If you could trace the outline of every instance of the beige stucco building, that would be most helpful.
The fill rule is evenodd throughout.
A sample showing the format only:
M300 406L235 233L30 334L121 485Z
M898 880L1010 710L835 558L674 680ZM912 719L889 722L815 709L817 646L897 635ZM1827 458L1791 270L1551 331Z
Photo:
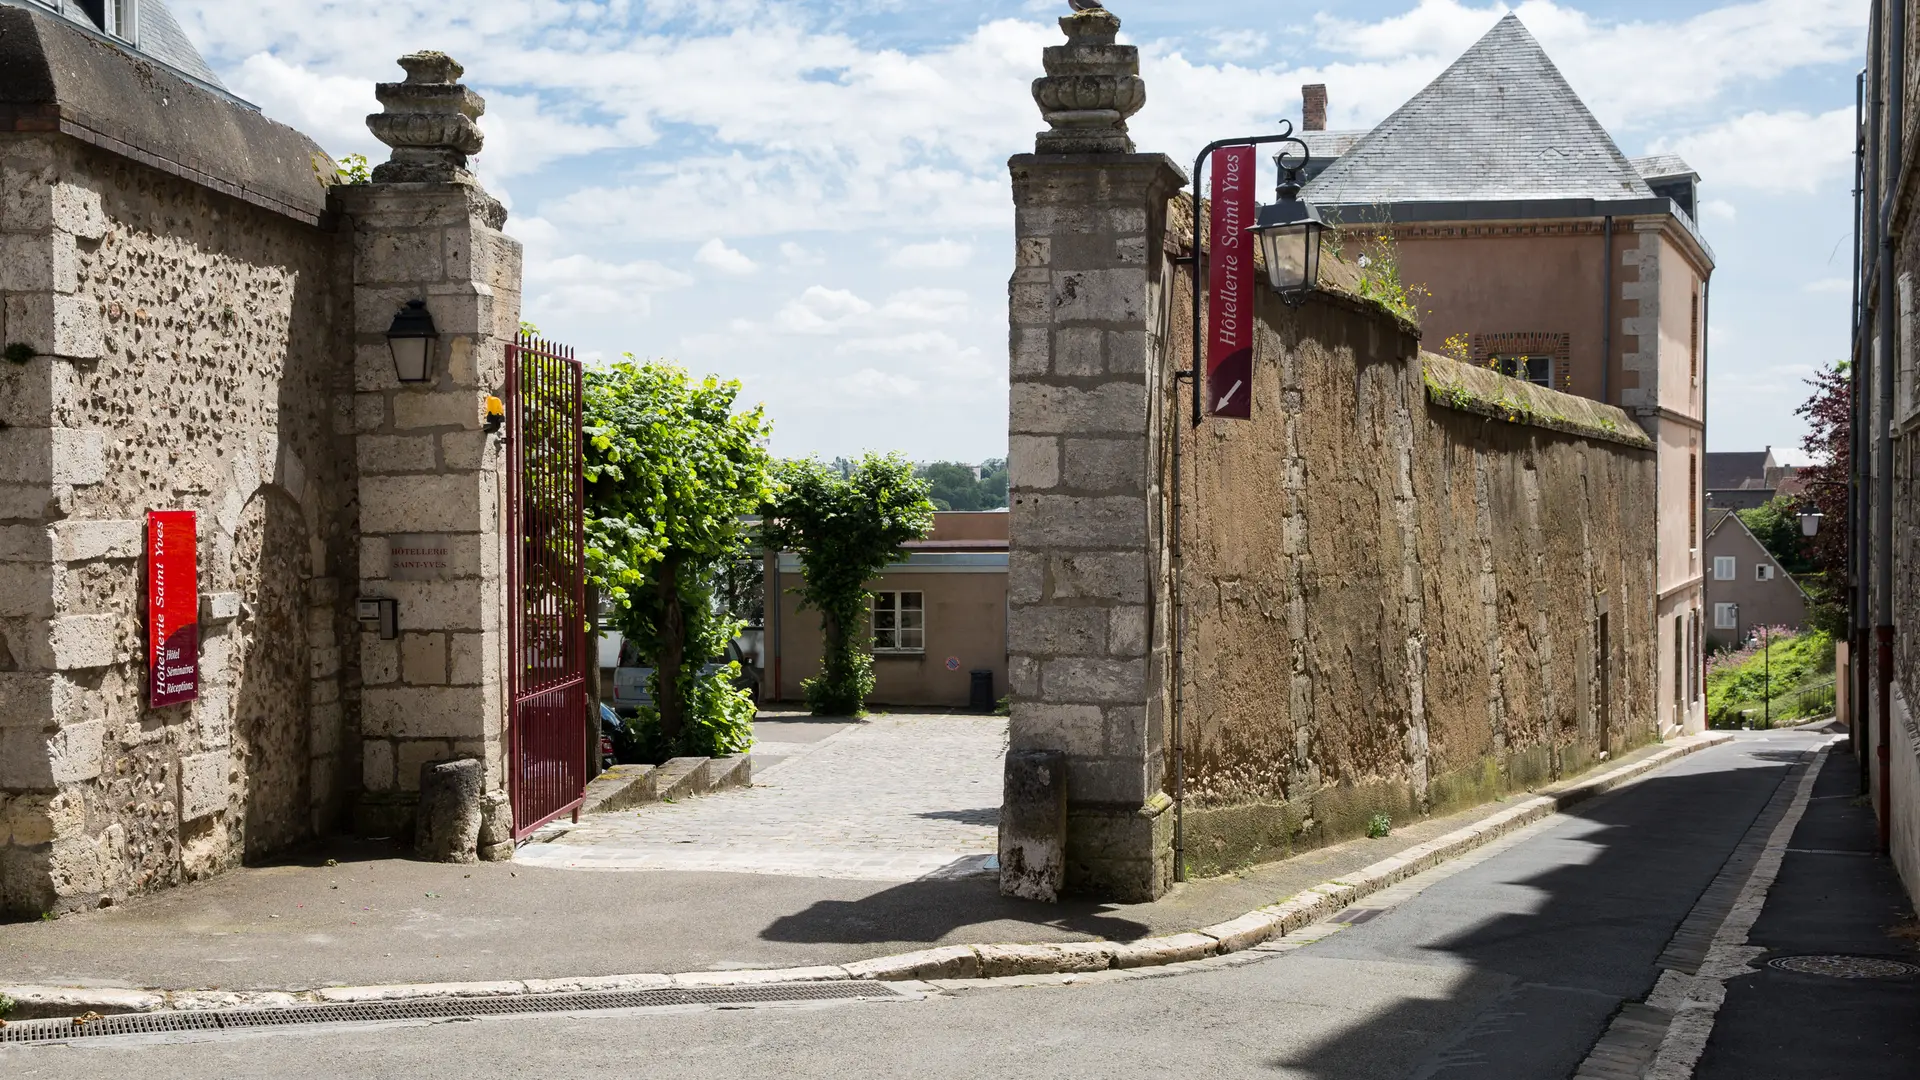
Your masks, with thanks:
M1704 638L1710 647L1736 647L1763 626L1798 631L1806 624L1808 598L1804 590L1746 526L1735 511L1715 508L1709 511L1709 523L1703 547L1708 623Z
M1401 281L1427 290L1416 298L1424 348L1440 351L1452 340L1463 357L1546 386L1622 407L1656 442L1659 498L1655 518L1645 526L1657 532L1654 605L1660 636L1660 728L1697 731L1705 726L1701 658L1705 610L1702 558L1707 288L1715 261L1693 218L1697 174L1672 154L1629 161L1576 95L1526 28L1511 14L1426 88L1370 132L1311 131L1318 118L1309 114L1305 137L1317 158L1304 194L1342 227L1342 246L1364 254L1376 235L1391 236ZM1526 110L1504 109L1501 101L1529 101Z
M937 511L933 531L927 538L905 545L907 556L867 584L875 596L871 613L875 684L870 700L875 705L976 707L973 672L988 672L992 681L988 701L996 701L1007 693L1007 617L1008 513L1000 510L979 512ZM801 681L817 674L824 644L818 612L801 609L798 591L802 570L798 555L788 552L766 559L767 618L764 673L769 689L762 702L804 700Z

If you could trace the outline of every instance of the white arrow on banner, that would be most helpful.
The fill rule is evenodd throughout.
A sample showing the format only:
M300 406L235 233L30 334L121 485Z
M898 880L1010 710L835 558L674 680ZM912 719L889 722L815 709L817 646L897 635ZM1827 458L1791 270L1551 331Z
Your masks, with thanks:
M1243 381L1237 380L1219 400L1215 407L1216 411L1222 410L1227 406L1229 402L1243 385Z

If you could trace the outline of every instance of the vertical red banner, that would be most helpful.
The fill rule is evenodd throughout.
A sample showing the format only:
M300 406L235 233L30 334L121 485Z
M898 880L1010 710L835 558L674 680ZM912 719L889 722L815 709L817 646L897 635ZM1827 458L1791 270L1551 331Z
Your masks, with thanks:
M1254 224L1256 158L1252 145L1215 150L1211 160L1211 202L1209 214L1209 296L1207 332L1207 412L1213 416L1250 419L1255 299L1254 264L1249 228Z
M195 511L151 510L147 517L147 626L150 706L161 707L193 700L198 697L198 603Z

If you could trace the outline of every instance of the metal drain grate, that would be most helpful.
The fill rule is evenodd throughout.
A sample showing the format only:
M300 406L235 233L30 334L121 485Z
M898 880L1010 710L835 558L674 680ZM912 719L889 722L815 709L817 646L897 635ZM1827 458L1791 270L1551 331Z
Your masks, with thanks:
M865 981L775 984L702 988L671 988L636 991L607 991L473 998L436 998L193 1012L163 1012L108 1015L77 1026L71 1018L13 1022L0 1029L0 1043L36 1043L100 1037L266 1028L281 1026L461 1018L532 1013L552 1013L690 1005L722 1006L785 1002L910 998L914 996L885 983Z
M1920 974L1920 965L1879 956L1831 955L1799 955L1776 957L1767 962L1770 967L1789 972L1844 979L1890 979L1907 977Z

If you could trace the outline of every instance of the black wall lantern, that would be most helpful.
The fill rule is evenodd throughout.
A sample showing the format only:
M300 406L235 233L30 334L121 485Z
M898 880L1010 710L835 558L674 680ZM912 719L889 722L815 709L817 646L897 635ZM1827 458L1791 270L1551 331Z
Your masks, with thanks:
M424 300L409 300L396 315L387 333L387 337L398 380L404 383L429 382L439 335Z
M1321 240L1325 225L1313 204L1300 200L1299 172L1310 158L1304 143L1296 139L1288 139L1301 147L1301 159L1292 164L1288 163L1289 151L1283 149L1274 159L1280 175L1276 202L1259 208L1252 230L1259 240L1271 285L1285 303L1297 307L1317 285Z

